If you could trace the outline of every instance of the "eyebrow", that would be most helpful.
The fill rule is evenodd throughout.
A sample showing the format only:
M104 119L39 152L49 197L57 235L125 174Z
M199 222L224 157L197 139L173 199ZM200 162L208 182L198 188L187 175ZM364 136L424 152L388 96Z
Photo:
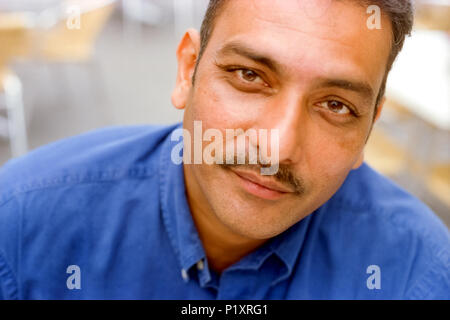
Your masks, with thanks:
M374 92L373 88L368 83L360 81L354 81L343 79L335 79L323 78L318 80L318 84L315 88L325 88L334 87L355 92L361 95L364 99L369 101L373 98Z
M245 57L258 63L264 65L272 71L279 74L286 69L286 68L270 57L264 55L251 48L250 48L238 41L234 41L226 44L218 51L218 55L229 55L236 54ZM328 88L333 87L351 91L361 95L366 100L370 102L374 95L374 91L371 85L368 82L334 78L321 78L316 80L317 84L315 88Z
M236 54L247 58L265 66L275 73L280 73L284 68L277 62L271 58L263 55L255 50L246 46L239 42L229 42L221 48L218 52L219 55L229 55Z

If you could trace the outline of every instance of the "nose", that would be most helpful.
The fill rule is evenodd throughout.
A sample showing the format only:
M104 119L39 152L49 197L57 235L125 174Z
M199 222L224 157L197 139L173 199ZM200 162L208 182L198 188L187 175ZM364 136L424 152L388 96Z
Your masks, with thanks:
M264 125L259 127L274 129L278 129L278 151L279 163L290 164L295 163L300 160L303 141L306 135L307 115L307 111L302 106L302 96L295 92L293 93L286 93L275 98L273 100L267 107L267 111L263 116L262 114Z

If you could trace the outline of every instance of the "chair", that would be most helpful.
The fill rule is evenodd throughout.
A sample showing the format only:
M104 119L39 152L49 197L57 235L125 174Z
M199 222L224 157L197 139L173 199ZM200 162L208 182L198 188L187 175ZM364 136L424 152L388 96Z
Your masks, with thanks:
M59 24L46 32L42 36L42 44L38 50L40 58L54 62L84 62L89 60L92 56L93 52L94 42L107 20L113 11L115 4L113 3L108 5L85 12L81 13L80 20L81 24L79 29L69 29L65 20L61 20Z
M22 85L20 80L17 75L7 66L13 58L27 56L30 52L31 42L31 38L25 24L25 20L19 15L12 15L0 14L0 94L4 99L3 103L0 103L0 110L5 111L0 116L0 135L9 139L11 152L12 157L17 157L27 152L28 148L26 127L24 106L22 98Z
M36 51L39 59L48 66L57 64L58 69L50 69L51 74L55 72L56 77L64 76L67 78L63 81L68 81L65 67L69 64L76 64L80 67L84 67L87 70L92 87L96 89L93 93L99 98L103 98L105 94L102 86L103 80L101 76L101 70L99 70L99 66L93 59L95 41L115 8L116 2L109 0L105 0L103 7L100 2L99 7L89 8L85 11L81 10L80 19L80 28L69 28L67 19L60 20L59 23L48 30L44 30L40 36L41 41ZM64 92L68 89L63 82L59 82L60 92Z
M438 198L438 199L444 203L450 208L450 163L444 163L440 164L436 164L430 168L430 172L426 180L428 187L432 194Z

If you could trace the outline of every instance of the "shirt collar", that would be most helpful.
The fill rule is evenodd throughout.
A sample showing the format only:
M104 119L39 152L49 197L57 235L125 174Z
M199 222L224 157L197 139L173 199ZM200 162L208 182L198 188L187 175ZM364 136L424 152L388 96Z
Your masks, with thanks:
M186 196L183 164L177 165L171 161L171 153L174 146L181 142L175 142L171 141L171 133L164 142L160 160L160 191L162 215L172 245L177 256L178 256L181 268L186 271L199 261L203 259L207 268L206 256L191 215ZM257 270L269 257L275 254L279 258L286 268L284 272L279 273L273 282L277 282L286 278L291 274L300 252L303 243L306 236L308 227L311 219L309 215L289 228L289 229L272 239L262 246L227 269L226 271L238 269L253 269ZM208 274L205 279L205 281L212 277ZM176 127L181 128L181 124Z
M258 270L267 259L275 255L280 259L285 268L274 274L271 285L274 285L290 276L300 255L302 246L307 235L307 231L310 224L313 213L295 224L282 233L268 241L268 242L226 270L249 269Z
M163 144L161 153L159 170L160 174L160 195L162 215L164 224L167 231L173 248L179 260L180 266L185 272L206 256L192 218L186 197L183 164L177 165L171 159L172 148L180 142L172 141L170 133ZM180 124L176 129L181 126Z
M276 255L282 260L287 269L285 273L280 275L279 279L274 279L274 281L280 281L286 278L291 274L298 259L301 253L301 249L306 238L308 229L311 223L312 217L315 213L312 213L298 222L292 226L287 230L276 237L273 240L270 244L271 248Z

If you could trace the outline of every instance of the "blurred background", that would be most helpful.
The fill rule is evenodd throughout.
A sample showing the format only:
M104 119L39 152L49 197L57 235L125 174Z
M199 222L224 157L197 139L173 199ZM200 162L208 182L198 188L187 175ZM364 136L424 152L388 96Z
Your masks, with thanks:
M53 141L105 126L140 124L171 124L182 120L182 113L171 106L170 95L175 81L176 69L175 50L184 30L189 27L199 28L209 0L0 0L0 166L10 159ZM387 90L387 104L367 146L367 162L424 201L450 226L450 66L449 61L450 29L450 0L416 0L416 23L413 37L408 39L391 73Z

